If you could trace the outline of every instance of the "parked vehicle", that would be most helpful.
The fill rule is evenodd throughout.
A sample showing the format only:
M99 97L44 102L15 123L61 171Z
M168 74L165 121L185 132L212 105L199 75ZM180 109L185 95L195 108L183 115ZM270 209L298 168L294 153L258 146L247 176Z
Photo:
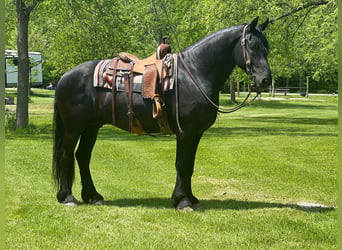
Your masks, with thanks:
M18 56L17 51L11 50L5 50L5 61L6 59L5 68L5 86L8 87L17 87L18 81ZM40 53L38 52L29 52L30 64L30 82L31 86L37 87L42 86L43 82L42 77L42 57Z

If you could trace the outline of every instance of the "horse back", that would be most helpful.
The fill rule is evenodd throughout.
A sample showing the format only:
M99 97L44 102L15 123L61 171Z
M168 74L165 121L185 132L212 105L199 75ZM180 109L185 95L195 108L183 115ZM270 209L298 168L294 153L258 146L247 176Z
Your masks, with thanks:
M58 88L66 88L64 87L75 88L84 87L82 85L91 83L96 65L98 64L99 60L94 60L92 61L88 61L78 65L65 73L58 82L56 91L58 91Z

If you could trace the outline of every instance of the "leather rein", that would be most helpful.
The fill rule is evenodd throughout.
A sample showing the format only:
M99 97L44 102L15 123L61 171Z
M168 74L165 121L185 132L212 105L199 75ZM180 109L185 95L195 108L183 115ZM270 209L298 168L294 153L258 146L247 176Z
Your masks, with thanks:
M182 64L195 85L200 91L207 101L213 105L220 113L231 113L236 111L247 105L251 104L259 95L261 93L257 92L257 95L250 100L248 102L248 100L251 96L251 86L254 82L255 81L255 77L253 75L252 69L250 61L250 56L247 50L246 36L247 30L248 25L245 25L242 36L241 41L241 45L243 50L243 54L246 64L246 71L253 83L248 86L248 93L244 100L239 104L232 108L223 108L213 102L208 96L205 91L198 82L191 72L189 68L185 62L181 54L182 53L178 53L178 57L179 57Z

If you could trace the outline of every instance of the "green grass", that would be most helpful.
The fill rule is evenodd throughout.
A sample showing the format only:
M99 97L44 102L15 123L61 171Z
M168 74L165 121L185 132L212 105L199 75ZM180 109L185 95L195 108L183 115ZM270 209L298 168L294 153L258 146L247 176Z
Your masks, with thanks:
M81 205L74 207L66 207L57 203L51 174L53 91L34 90L30 102L30 128L15 132L7 130L5 143L6 163L6 238L5 247L9 249L337 249L337 243L337 148L337 102L332 96L312 96L308 99L294 99L293 95L280 100L261 100L232 114L220 115L216 123L205 133L198 149L193 180L193 191L201 201L201 207L194 213L179 213L172 208L170 198L175 180L174 158L175 154L175 137L156 137L132 135L108 125L101 129L93 154L91 168L95 185L108 203L104 206ZM325 204L326 208L304 208L298 205L302 202ZM74 186L74 195L80 200L80 179L77 173ZM227 96L222 95L221 104L226 105Z

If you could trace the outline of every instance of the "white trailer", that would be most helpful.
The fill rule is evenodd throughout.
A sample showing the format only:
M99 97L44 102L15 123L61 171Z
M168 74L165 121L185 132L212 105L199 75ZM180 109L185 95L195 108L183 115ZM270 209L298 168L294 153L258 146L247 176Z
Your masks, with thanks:
M5 68L5 86L8 87L17 87L18 81L18 56L17 51L11 50L5 50L5 61L6 59ZM42 57L40 53L38 52L29 52L30 66L30 85L33 86L40 86L43 84L42 73Z

